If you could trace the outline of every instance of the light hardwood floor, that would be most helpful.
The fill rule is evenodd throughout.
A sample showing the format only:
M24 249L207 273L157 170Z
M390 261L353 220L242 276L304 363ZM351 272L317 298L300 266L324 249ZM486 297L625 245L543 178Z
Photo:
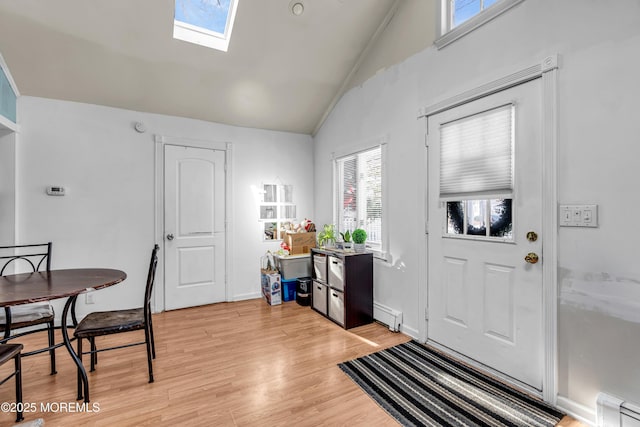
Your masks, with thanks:
M43 417L46 426L290 426L398 426L397 422L390 417L337 367L338 363L410 340L406 335L391 332L384 326L376 323L346 331L306 307L290 302L271 307L260 299L173 311L154 315L157 357L154 363L155 383L148 384L144 346L100 353L97 370L89 375L92 405L98 405L93 412L75 412L57 409L67 403L75 407L76 380L75 367L65 349L58 350L58 373L54 377L48 374L48 355L39 355L23 359L24 402L36 408L36 412L25 413L26 421ZM13 380L0 387L0 402L14 402ZM15 413L0 413L0 425L13 425ZM36 334L22 340L27 348L44 339L44 335ZM573 427L581 425L567 416L559 425ZM123 342L127 334L105 338L109 343ZM4 365L0 373L8 371Z

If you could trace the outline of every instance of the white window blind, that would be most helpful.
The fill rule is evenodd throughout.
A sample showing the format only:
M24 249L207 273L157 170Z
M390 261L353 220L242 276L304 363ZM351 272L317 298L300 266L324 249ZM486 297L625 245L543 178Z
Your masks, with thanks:
M514 159L513 128L514 106L510 104L444 124L440 128L441 145L440 150L440 198L445 199L464 199L480 195L503 196L512 194L514 182Z
M380 249L382 241L382 151L380 146L372 149L336 159L338 192L337 209L338 228L340 232L351 231L357 228L363 228L367 233L367 245L374 249Z

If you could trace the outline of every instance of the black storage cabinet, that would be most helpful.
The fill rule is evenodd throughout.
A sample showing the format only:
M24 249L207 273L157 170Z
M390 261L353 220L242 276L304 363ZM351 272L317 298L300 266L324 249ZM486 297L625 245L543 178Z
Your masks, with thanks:
M346 329L371 323L373 319L373 253L357 253L311 248L312 292L312 305L313 309ZM320 257L326 257L324 261L316 265L316 255ZM342 274L340 278L331 273L331 267Z

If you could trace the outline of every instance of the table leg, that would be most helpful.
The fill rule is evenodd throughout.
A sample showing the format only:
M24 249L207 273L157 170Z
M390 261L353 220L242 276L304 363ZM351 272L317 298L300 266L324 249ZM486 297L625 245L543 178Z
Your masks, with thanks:
M73 305L73 309L72 316L75 323L75 302L77 298L77 294L68 298L64 306L61 322L61 330L64 343L73 360L77 367L78 378L77 379L78 395L77 399L79 400L83 398L83 390L84 392L84 400L87 404L89 401L89 389L87 373L81 361L75 352L72 346L68 335L67 326L67 319L70 307Z

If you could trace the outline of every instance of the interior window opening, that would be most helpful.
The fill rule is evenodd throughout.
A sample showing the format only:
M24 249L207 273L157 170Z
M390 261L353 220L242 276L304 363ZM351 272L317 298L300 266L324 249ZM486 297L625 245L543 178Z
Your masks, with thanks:
M513 240L513 232L512 199L480 199L478 200L448 201L446 204L447 210L447 219L446 234L449 236L457 236L459 237L470 236L494 238L502 240Z

